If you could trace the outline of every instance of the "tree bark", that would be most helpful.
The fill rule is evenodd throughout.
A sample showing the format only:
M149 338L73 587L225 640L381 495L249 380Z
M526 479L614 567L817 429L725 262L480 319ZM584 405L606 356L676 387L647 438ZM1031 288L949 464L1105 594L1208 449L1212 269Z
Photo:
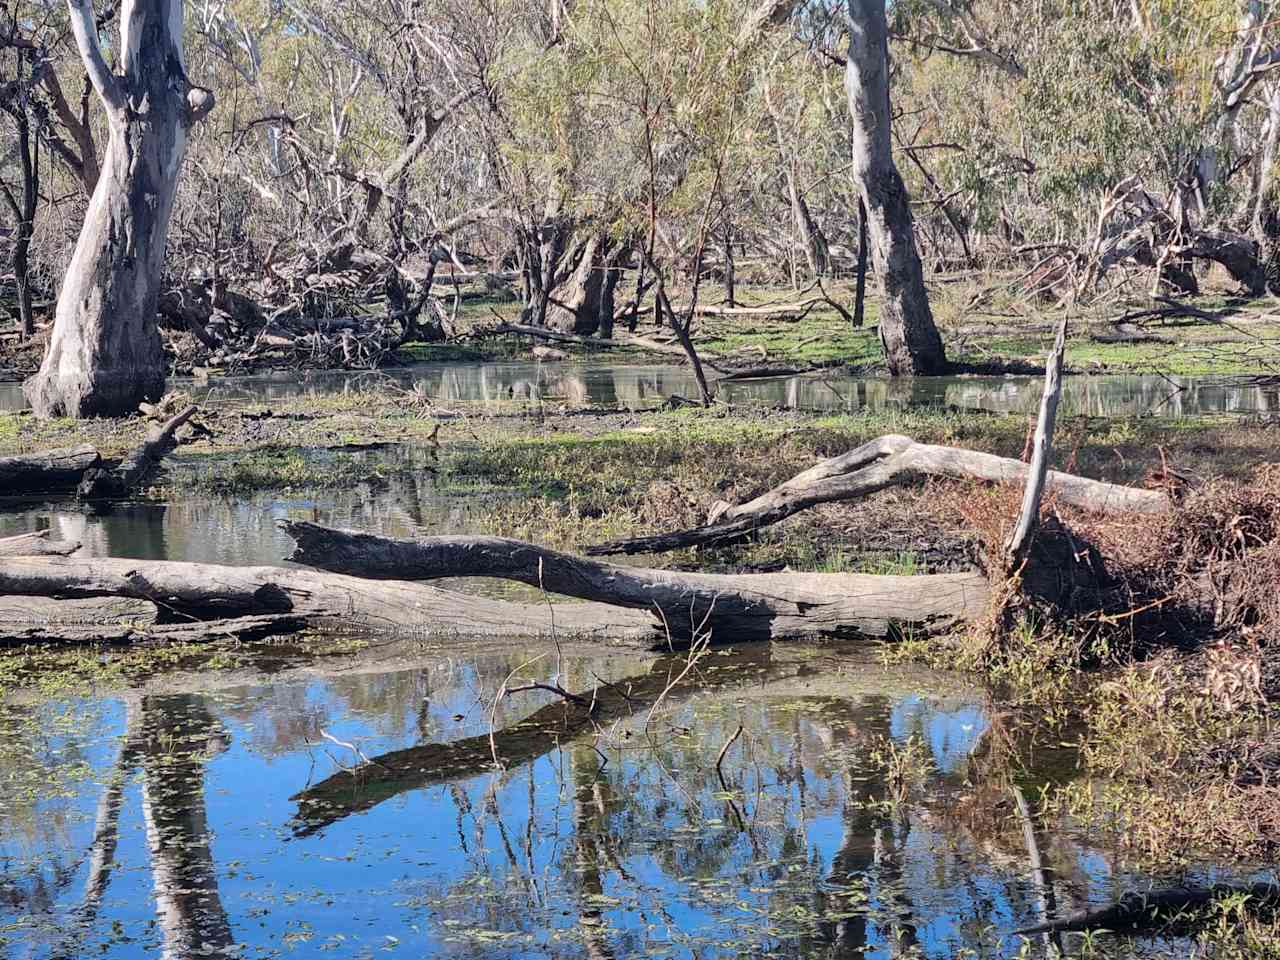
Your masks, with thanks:
M190 405L162 425L158 425L150 431L142 444L136 449L114 470L93 469L86 472L78 488L80 499L97 499L127 496L141 483L178 444L176 432L189 421L199 409L194 405Z
M873 257L884 286L879 328L888 368L893 375L939 375L947 370L945 351L930 309L917 247L907 191L893 160L889 90L888 33L884 0L848 0L849 26L849 54L846 72L846 89L853 121L853 166L866 210Z
M558 631L565 635L616 642L629 641L650 645L662 636L652 615L599 604L548 605L515 603L443 590L424 584L374 581L307 570L117 559L16 558L0 563L0 595L70 598L123 597L148 600L178 614L218 618L289 614L310 620L336 621L343 630L438 637L471 636L526 638L545 638Z
M489 577L514 580L555 593L607 604L655 612L672 638L685 641L708 632L719 640L767 640L819 636L888 636L906 628L927 632L979 617L986 610L990 595L988 581L982 573L917 576L885 576L795 573L722 575L646 569L601 563L511 539L480 536L434 537L412 542L337 530L303 522L281 521L281 525L298 544L291 561L363 577L426 580L454 577Z
M0 538L0 557L67 556L79 549L81 544L75 541L64 541L54 542L49 539L49 531L44 530L12 537Z
M584 241L577 265L564 284L554 289L546 317L546 326L559 332L587 336L594 334L599 330L606 276L607 237L592 236Z
M165 364L155 320L163 255L189 129L213 108L213 94L190 84L185 74L182 49L183 7L181 0L125 0L121 10L120 75L113 74L103 58L90 0L67 0L73 29L82 60L106 111L109 133L103 166L58 301L52 335L41 369L24 387L27 397L38 417L116 416L132 412L141 401L158 399L164 390Z
M727 544L816 505L860 499L889 487L916 482L922 476L1024 485L1030 472L1026 463L980 452L920 444L905 436L889 435L870 442L846 454L821 463L744 505L721 505L704 527L588 547L585 552L591 556L664 552L688 547ZM1100 514L1151 514L1165 511L1172 505L1164 492L1122 486L1051 471L1046 476L1046 488L1066 504Z
M102 458L93 446L83 445L74 448L50 450L41 452L0 458L0 491L9 494L40 492L77 487L86 471L98 465Z

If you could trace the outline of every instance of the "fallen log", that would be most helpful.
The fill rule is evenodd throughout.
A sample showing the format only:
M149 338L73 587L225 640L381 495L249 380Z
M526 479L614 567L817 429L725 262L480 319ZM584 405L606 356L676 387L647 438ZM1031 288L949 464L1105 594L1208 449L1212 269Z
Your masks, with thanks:
M70 598L123 597L147 600L177 614L223 619L288 613L312 621L323 621L340 631L422 636L549 637L558 630L562 635L602 640L634 641L650 647L661 635L652 615L599 604L548 605L515 603L446 591L426 584L368 580L309 570L120 559L15 558L0 565L0 595Z
M81 499L96 499L115 498L127 496L141 483L178 444L176 432L189 421L199 409L194 405L189 405L162 425L158 425L151 430L142 444L112 470L96 468L86 472L79 485L78 492Z
M588 556L656 553L691 547L730 543L809 508L826 503L856 500L890 487L912 483L927 477L1024 485L1028 477L1028 465L1020 461L980 452L918 443L906 436L887 435L815 466L744 505L717 504L707 525L693 529L595 545L585 549ZM1049 470L1045 490L1061 502L1096 514L1155 514L1167 510L1172 503L1164 492L1119 485Z
M0 493L13 494L75 488L86 471L97 466L102 461L99 452L89 444L67 449L58 449L0 458Z
M306 627L305 619L289 614L272 614L159 624L159 607L150 600L121 597L66 599L32 596L0 596L0 644L69 643L105 643L109 644L203 642L216 639L233 639L246 642L298 631Z
M887 636L909 631L924 633L946 629L980 616L987 610L991 592L986 576L980 572L918 576L879 576L856 574L786 573L723 575L648 569L601 563L516 540L483 536L432 537L412 542L332 529L309 523L283 520L278 523L298 544L291 561L323 569L367 578L427 580L457 577L483 577L513 580L575 598L656 613L671 637L684 641L708 631L720 642L766 640L821 636Z
M0 557L68 556L80 548L81 544L75 541L53 541L49 539L49 531L45 530L0 539Z

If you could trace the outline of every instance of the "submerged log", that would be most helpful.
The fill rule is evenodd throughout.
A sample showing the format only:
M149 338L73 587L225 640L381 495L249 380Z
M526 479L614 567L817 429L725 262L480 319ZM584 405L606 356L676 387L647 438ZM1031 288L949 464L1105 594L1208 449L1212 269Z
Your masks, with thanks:
M82 499L101 499L127 496L141 483L178 444L176 432L189 421L199 409L194 405L190 405L161 425L152 428L143 442L113 470L95 469L88 471L79 484L79 494Z
M34 492L45 492L76 487L86 471L97 466L102 461L99 452L89 444L67 449L59 449L0 458L0 493L11 494Z
M758 529L783 520L810 507L826 503L857 500L884 489L930 477L1024 485L1029 475L1028 465L1020 461L970 450L921 444L906 436L886 435L845 454L820 463L748 503L736 506L721 505L704 527L593 546L584 551L589 555L659 553L687 547L723 544L743 538ZM1119 485L1049 470L1044 491L1066 504L1099 514L1152 514L1164 512L1172 505L1165 492Z
M606 564L516 540L483 536L434 537L415 541L392 539L286 520L278 524L298 543L292 561L361 577L425 580L459 577L487 577L515 580L556 594L657 613L670 635L683 641L708 631L720 642L823 636L886 636L908 631L923 633L947 629L980 616L987 610L991 592L986 576L980 572L915 576L878 576L855 574L783 573L724 575L649 569Z
M331 621L341 631L433 636L548 637L558 630L562 635L653 644L661 635L651 615L598 604L521 604L446 591L425 584L368 580L308 570L120 559L17 558L0 565L0 595L70 598L123 597L147 600L179 614L219 618L287 614L311 620Z
M44 530L0 539L0 557L67 556L79 550L81 543L74 541L53 541L49 539L49 531Z

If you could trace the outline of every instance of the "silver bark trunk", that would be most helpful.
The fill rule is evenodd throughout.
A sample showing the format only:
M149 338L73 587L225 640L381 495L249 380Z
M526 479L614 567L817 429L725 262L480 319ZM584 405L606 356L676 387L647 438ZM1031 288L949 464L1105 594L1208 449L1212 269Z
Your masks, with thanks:
M25 393L38 416L110 416L130 413L144 400L158 398L164 388L165 364L155 316L168 228L189 128L213 108L212 94L188 82L182 60L183 13L181 0L126 0L121 11L120 74L113 74L103 58L90 0L67 0L79 52L108 117L109 135L104 162L58 301L54 327L42 367L25 385Z
M846 75L846 89L853 122L853 169L865 204L874 263L883 280L883 297L880 310L880 334L889 370L894 375L933 374L943 373L947 366L943 345L931 313L915 239L908 195L892 156L887 24L884 0L848 0L849 24L849 54Z

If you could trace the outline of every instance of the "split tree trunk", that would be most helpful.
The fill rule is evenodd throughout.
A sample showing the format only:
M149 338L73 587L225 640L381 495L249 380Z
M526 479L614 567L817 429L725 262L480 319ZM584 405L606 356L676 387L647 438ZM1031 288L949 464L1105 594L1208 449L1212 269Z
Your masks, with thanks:
M40 371L25 384L25 393L39 417L115 416L130 413L144 400L157 400L164 391L165 363L155 318L169 222L190 127L213 109L213 94L190 84L183 69L183 0L125 0L120 14L119 75L113 74L102 56L91 0L68 0L72 26L83 63L106 111L109 133L104 163L60 294L51 339Z
M930 309L917 247L907 191L893 160L889 90L888 41L885 0L848 0L850 42L845 84L853 121L853 165L866 211L873 257L884 286L880 315L880 336L890 372L894 375L942 374L947 370L945 351Z

